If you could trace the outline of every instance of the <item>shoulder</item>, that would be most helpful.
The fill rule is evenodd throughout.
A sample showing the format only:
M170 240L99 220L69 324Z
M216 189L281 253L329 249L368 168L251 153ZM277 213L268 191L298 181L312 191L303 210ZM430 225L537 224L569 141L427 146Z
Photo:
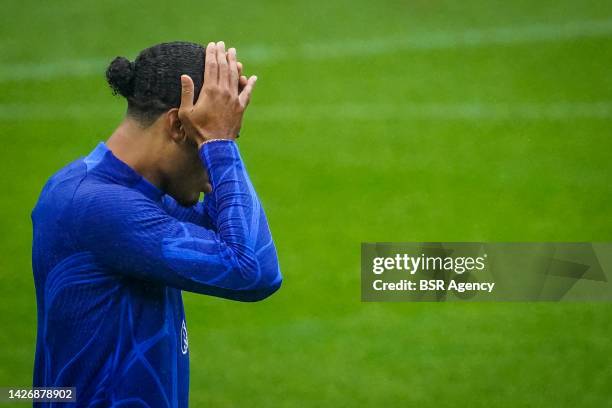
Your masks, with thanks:
M57 197L63 195L73 193L78 185L86 175L86 167L82 159L78 159L60 169L49 178L44 185L40 195L40 199L46 198L49 196L53 196Z
M145 198L140 192L123 185L99 179L88 174L82 181L76 189L73 199L73 205L79 206L86 203L91 204L110 205L121 204L121 201L138 199L139 197Z
M86 176L86 167L81 158L65 166L54 174L47 180L42 189L32 213L33 220L39 217L52 215L57 219L60 213L68 206L75 192L79 185Z
M123 185L105 181L92 177L85 177L76 190L74 195L71 200L70 207L77 216L101 217L108 218L120 217L147 209L152 210L160 210L157 205L139 191Z

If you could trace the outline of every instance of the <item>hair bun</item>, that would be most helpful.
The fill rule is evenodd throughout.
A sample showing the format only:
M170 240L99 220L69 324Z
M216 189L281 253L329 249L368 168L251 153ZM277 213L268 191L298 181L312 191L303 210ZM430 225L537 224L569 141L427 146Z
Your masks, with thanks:
M113 91L113 94L119 94L127 98L134 95L134 64L124 57L116 57L110 64L107 69L106 74L107 81Z

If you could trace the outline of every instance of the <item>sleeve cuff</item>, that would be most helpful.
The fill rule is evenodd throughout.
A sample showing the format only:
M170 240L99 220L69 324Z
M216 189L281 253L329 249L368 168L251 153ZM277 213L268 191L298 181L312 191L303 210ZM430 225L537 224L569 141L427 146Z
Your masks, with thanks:
M202 161L209 174L209 176L213 185L221 174L217 174L223 169L236 163L239 163L241 160L237 144L232 140L217 140L202 144L199 150L199 154Z

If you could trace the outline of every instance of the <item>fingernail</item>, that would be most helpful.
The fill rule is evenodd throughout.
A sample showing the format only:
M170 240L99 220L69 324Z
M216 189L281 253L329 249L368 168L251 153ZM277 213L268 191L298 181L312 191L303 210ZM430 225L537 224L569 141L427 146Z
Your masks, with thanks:
M253 76L255 82L256 80L257 82L258 77L257 76Z
M233 54L236 54L236 49L234 48L230 48L228 51Z

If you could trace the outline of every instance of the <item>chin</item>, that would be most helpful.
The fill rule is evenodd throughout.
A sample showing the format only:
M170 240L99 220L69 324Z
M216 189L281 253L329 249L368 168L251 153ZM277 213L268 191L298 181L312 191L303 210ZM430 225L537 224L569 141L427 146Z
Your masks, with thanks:
M179 203L180 204L185 207L191 207L197 204L199 200L199 195L198 195L194 198L193 198L182 200L177 200Z
M172 195L173 198L182 206L186 207L190 207L195 205L198 203L200 194L198 193L194 193L192 194L176 195Z

